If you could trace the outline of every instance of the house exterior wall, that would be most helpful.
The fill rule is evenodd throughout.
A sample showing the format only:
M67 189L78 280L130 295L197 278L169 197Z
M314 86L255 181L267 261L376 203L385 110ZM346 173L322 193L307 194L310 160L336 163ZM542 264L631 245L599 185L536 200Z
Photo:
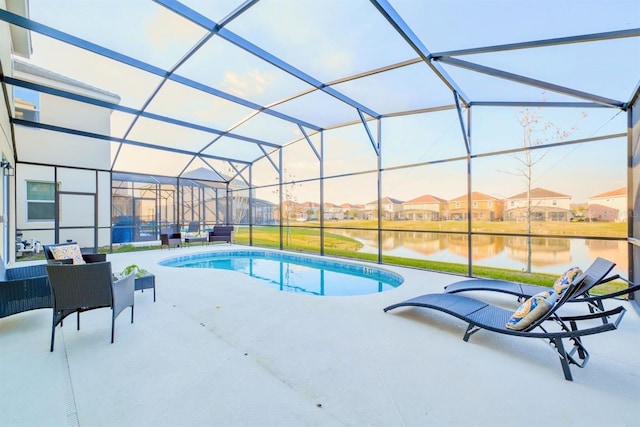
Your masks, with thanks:
M532 220L541 221L569 221L571 218L571 197L556 197L540 198L531 198L531 213ZM528 202L526 198L519 198L517 199L509 199L506 203L506 208L504 212L504 221L523 221L527 219Z
M111 143L107 141L97 141L88 137L32 128L22 125L15 125L16 140L21 140L15 179L16 191L16 228L22 236L22 240L33 243L49 244L69 240L77 241L81 247L105 246L110 244L111 206ZM110 120L111 110L42 93L38 97L39 114L37 120L43 123L62 127L77 128L79 122L83 131L110 136ZM118 97L79 83L75 86L73 81L22 62L14 66L16 78L111 102L117 101ZM57 215L60 227L57 240L55 233L55 220L29 220L28 215L27 185L33 182L55 183L59 193Z
M436 202L425 202L409 203L405 202L402 206L403 218L409 220L436 221L440 220L444 218L444 212L446 203Z
M625 221L627 218L627 195L621 196L596 197L588 198L588 205L600 205L612 208L618 211L618 217L613 220L620 221Z
M471 214L473 219L483 221L498 221L503 219L504 207L504 201L500 200L473 200ZM468 201L456 200L448 202L449 220L467 220L468 212Z
M57 132L42 131L38 129L21 126L15 126L16 136L20 141L19 161L24 162L40 163L109 170L111 158L111 146L109 141L98 141L85 137ZM59 126L68 127L74 127L68 122L73 119L84 124L84 130L106 135L110 135L110 110L94 106L86 105L41 93L40 98L40 120L44 123L54 123Z
M15 177L0 175L3 185L0 185L0 217L1 221L0 232L0 255L5 263L13 261L13 250L16 239L13 224L14 216L12 208L15 204L14 192L12 191ZM6 160L15 166L10 119L12 112L13 91L11 85L0 85L0 160ZM12 55L14 41L10 26L3 20L0 24L0 60L1 74L8 76L13 76ZM0 9L8 10L6 0L0 0ZM6 105L5 99L9 100L10 107Z

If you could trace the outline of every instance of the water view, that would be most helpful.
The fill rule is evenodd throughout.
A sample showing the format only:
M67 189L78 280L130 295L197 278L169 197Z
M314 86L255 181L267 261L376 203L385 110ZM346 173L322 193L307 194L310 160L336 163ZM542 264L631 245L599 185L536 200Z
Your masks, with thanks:
M531 269L534 271L560 274L572 266L587 267L597 256L616 262L615 272L627 277L628 272L627 243L622 241L591 239L545 238L535 237L531 239ZM468 255L468 239L467 235L436 233L414 232L383 232L382 247L383 255L426 260L467 264ZM471 258L476 265L513 269L517 270L526 269L528 254L527 238L519 236L496 236L474 235ZM329 232L354 239L363 244L360 252L377 253L377 232L373 230L337 230L333 229Z

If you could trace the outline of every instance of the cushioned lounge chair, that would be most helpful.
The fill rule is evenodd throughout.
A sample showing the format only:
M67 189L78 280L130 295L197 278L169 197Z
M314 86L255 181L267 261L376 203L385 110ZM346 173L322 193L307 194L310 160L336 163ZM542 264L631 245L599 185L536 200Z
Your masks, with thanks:
M616 274L597 281L589 282L590 286L585 288L583 293L575 296L568 302L584 302L589 303L590 309L604 310L603 300L613 298L634 292L640 289L640 285L636 285L623 278ZM550 288L542 286L500 280L484 279L469 279L453 283L445 287L445 293L455 293L471 291L485 291L505 293L517 296L519 300L523 300ZM605 294L590 294L589 291L596 286L613 281L614 280L622 280L630 286L622 290ZM586 269L587 276L592 271L601 271L605 269L612 270L615 265L615 263L599 257Z
M126 307L131 307L131 324L133 321L135 272L114 282L110 262L99 262L78 265L58 264L51 264L46 266L48 276L51 287L53 304L53 314L50 351L54 350L55 329L58 324L62 325L64 318L73 313L77 313L77 329L80 330L80 312L107 307L112 307L111 342L114 342L115 319Z
M422 295L384 308L385 312L401 307L414 307L434 309L454 316L468 323L463 340L468 341L471 335L480 330L485 330L513 336L548 340L559 356L565 379L571 381L570 363L582 368L589 361L589 354L582 341L582 337L617 329L626 309L621 306L611 310L576 316L558 316L558 309L569 300L587 291L595 282L599 282L610 273L612 267L599 270L592 268L574 281L564 292L562 296L546 313L522 330L511 329L506 326L515 312L458 294L447 293ZM586 321L608 319L599 325L579 328ZM563 340L571 345L570 350L566 352ZM553 326L557 330L550 330Z

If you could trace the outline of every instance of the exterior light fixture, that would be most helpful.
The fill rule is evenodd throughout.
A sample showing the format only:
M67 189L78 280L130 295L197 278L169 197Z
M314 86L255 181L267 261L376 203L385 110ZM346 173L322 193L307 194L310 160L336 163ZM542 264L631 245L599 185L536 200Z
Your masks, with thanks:
M2 168L5 176L12 176L15 174L15 170L13 166L10 162L6 161L3 160L0 164L0 168Z

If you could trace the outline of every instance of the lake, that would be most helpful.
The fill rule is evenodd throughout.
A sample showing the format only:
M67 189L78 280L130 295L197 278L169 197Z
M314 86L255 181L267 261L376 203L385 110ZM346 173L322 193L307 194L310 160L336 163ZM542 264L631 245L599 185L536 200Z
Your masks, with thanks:
M593 239L546 238L534 237L531 241L532 254L531 259L532 271L560 274L572 266L588 267L596 257L602 257L616 263L615 272L626 278L628 274L628 243L624 241L617 241ZM468 235L420 232L383 232L382 247L383 255L425 260L460 263L467 263L468 255ZM474 235L471 255L474 265L504 268L519 270L526 268L528 253L527 237L518 236L496 236ZM378 253L377 231L373 230L341 230L331 229L330 232L352 238L362 243L363 247L359 252Z

